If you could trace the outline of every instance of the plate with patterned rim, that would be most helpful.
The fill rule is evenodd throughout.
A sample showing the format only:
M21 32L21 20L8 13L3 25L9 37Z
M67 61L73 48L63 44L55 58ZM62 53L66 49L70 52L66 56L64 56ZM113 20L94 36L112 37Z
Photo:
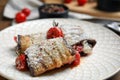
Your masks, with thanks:
M72 19L42 19L40 20L30 21L16 25L10 27L1 31L0 34L0 75L8 79L21 80L38 80L36 79L43 80L100 80L105 79L111 76L120 70L120 37L115 34L115 33L104 27L100 25L84 21ZM60 23L58 24L73 25L78 25L83 28L84 32L88 35L94 39L96 39L97 43L93 50L93 53L89 56L88 56L81 60L81 61L80 65L72 69L70 68L65 68L55 69L56 71L54 74L53 71L50 71L44 74L37 77L31 77L29 73L30 72L24 72L18 71L15 67L15 59L17 56L15 53L15 48L16 44L13 39L14 36L20 34L29 34L39 32L46 32L52 25L53 20L54 20Z

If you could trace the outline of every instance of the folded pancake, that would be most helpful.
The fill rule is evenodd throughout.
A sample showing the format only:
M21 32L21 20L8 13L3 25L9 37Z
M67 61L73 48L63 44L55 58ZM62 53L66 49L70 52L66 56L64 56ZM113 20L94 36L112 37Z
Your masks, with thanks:
M24 53L24 52L27 48L33 44L39 44L41 41L46 39L46 37L45 33L35 33L37 34L23 35L18 35L17 38L17 44L16 53L19 54Z
M96 41L88 36L87 36L83 30L80 26L70 25L61 25L60 27L63 32L64 36L64 38L66 41L66 43L70 46L80 42L80 44L82 40L84 43L88 43L85 45L86 44L82 44L83 48L84 46L83 53L91 53L92 49L96 43ZM39 44L42 40L46 40L46 34L44 33L37 33L39 34L24 35L18 35L18 39L17 50L16 49L17 54L24 53L25 50L30 46L34 44Z
M85 39L81 40L81 41L74 44L72 46L75 50L79 52L81 56L86 56L91 54L93 50L94 45L95 47L96 41L93 39Z
M53 38L55 39L50 39L42 41L38 44L31 45L30 47L26 49L25 53L27 57L27 61L30 72L32 76L37 76L47 71L57 68L59 68L65 64L72 63L70 62L74 61L75 57L74 55L75 53L72 48L68 45L67 45L65 40L62 38Z
M96 41L97 40L93 39L86 34L80 26L70 25L66 24L68 25L63 25L60 27L62 30L65 36L64 37L65 40L67 44L69 44L71 46L77 46L82 47L82 50L80 52L81 56L85 56L91 54L94 46L95 46L96 42Z

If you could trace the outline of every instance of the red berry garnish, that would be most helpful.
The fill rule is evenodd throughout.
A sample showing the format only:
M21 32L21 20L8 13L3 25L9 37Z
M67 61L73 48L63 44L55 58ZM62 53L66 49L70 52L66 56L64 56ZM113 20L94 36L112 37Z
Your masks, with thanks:
M26 15L24 13L20 12L18 12L15 17L15 21L18 23L20 23L26 21Z
M87 2L87 0L77 0L78 4L78 5L82 6L86 4Z
M47 39L60 37L63 37L63 34L60 28L56 27L53 27L49 29L47 33Z
M26 63L26 58L25 54L20 54L16 59L15 64L16 62L16 68L21 71L24 71L28 69L27 62Z
M83 51L83 46L78 45L80 46L78 46L77 45L73 46L74 49L79 52L79 53Z
M80 55L78 51L76 51L75 58L75 59L72 63L72 67L78 66L80 63Z
M25 8L22 10L22 14L23 13L27 16L29 16L31 12L31 10L27 8Z
M14 36L14 40L17 44L17 38L18 37Z
M60 37L64 37L63 33L61 29L61 28L58 27L58 23L54 22L53 21L53 26L55 27L51 27L48 31L47 34L47 39Z
M71 3L73 1L71 0L64 0L65 3Z

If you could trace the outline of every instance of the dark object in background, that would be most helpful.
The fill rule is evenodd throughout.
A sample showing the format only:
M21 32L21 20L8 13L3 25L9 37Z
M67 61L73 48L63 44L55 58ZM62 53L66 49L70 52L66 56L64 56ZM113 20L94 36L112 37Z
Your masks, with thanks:
M45 4L43 5L38 8L39 10L40 19L41 18L67 18L68 16L68 10L69 12L68 7L64 6L66 5L60 4Z
M115 11L120 11L120 0L97 0L98 5L97 8L104 11L112 11L110 12Z

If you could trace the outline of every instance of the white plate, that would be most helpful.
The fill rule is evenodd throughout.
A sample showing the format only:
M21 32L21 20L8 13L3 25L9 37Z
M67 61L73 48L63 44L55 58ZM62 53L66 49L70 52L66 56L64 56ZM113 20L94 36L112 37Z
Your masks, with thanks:
M15 67L15 59L17 56L15 53L14 49L16 45L16 44L13 39L14 36L18 34L27 34L41 32L48 30L52 25L53 19L44 19L43 20L39 20L33 21L28 22L17 25L15 25L4 30L0 32L0 74L5 77L9 79L20 80L30 80L34 79L45 80L98 80L107 78L114 74L120 70L120 37L119 37L111 31L101 26L100 25L82 21L70 19L54 19L55 20L60 24L64 24L79 25L83 28L88 35L93 38L96 39L97 43L97 44L93 50L93 54L90 56L84 58L84 59L79 66L72 69L70 68L63 68L54 70L42 75L38 77L31 77L29 73L30 72L24 72L18 71Z

